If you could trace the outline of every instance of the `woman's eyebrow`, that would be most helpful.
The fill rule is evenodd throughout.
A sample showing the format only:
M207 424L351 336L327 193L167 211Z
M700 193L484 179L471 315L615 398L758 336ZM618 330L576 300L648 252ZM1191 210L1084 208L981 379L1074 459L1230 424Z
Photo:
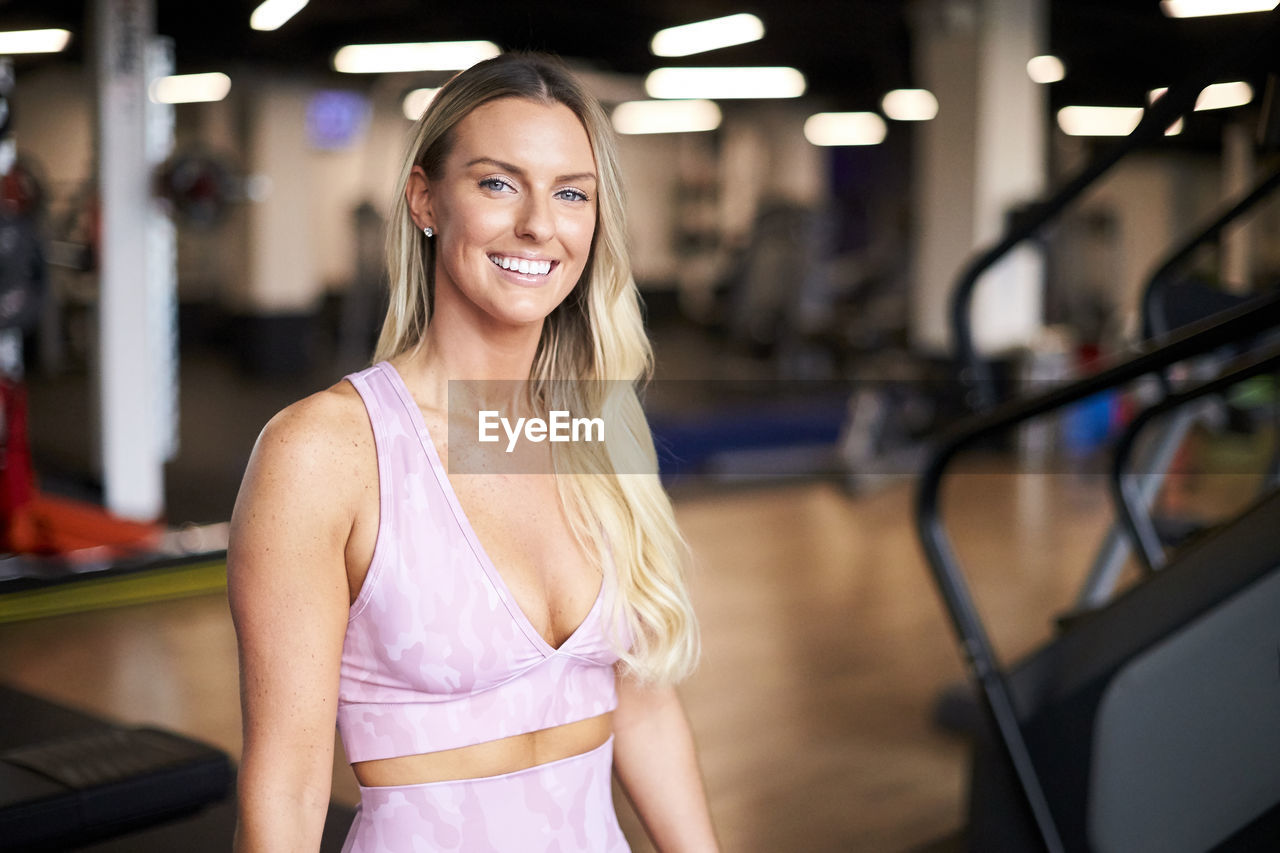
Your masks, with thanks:
M526 173L519 166L489 157L477 157L466 164L467 169L475 165L485 164L492 165L521 177L525 177ZM582 172L578 173L557 176L554 182L559 183L568 181L597 180L596 174L592 172Z

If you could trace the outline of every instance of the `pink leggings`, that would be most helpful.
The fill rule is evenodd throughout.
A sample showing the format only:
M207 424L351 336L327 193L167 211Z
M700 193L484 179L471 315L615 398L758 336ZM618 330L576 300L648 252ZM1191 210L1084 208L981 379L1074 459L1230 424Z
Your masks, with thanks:
M574 853L629 853L630 848L618 825L611 795L612 739L587 753L498 776L401 786L361 787L361 801L342 853L406 853L410 851L461 851L465 853Z

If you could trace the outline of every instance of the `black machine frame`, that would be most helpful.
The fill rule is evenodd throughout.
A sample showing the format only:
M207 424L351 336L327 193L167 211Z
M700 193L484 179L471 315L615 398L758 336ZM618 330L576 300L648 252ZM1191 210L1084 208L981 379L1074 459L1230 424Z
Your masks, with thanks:
M1225 314L1197 323L1172 336L1148 343L1135 356L1085 379L1024 400L1017 400L959 423L944 436L921 477L916 496L916 522L923 549L956 634L968 670L976 682L1005 757L1013 771L1045 848L1056 853L1066 849L1016 710L1007 672L1003 669L980 616L941 517L940 487L952 462L966 450L1021 423L1159 371L1184 360L1262 335L1280 325L1280 293L1257 298Z

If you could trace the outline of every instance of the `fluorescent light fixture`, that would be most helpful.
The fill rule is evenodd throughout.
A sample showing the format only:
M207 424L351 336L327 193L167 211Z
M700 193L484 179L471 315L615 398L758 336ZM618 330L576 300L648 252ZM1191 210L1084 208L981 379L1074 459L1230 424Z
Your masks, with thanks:
M810 116L804 123L804 134L806 139L814 145L831 146L874 145L883 141L886 135L886 124L879 114L872 112L846 112L842 113L820 113Z
M1194 110L1198 111L1229 108L1249 104L1253 99L1254 93L1252 88L1247 82L1238 81L1212 84L1204 88L1198 95Z
M149 95L153 102L167 104L220 101L226 97L232 84L228 75L218 72L176 75L158 78L151 83Z
M1034 57L1027 62L1026 68L1029 79L1038 84L1049 84L1061 81L1065 78L1065 66L1059 57L1051 55L1042 55Z
M439 91L439 88L419 88L409 92L402 101L402 112L407 119L415 122L419 120L431 102Z
M1277 6L1277 0L1162 0L1161 7L1163 12L1167 17L1182 18L1270 11Z
M924 89L898 89L889 92L883 98L881 104L886 116L897 121L926 121L934 118L938 110L938 102L932 93Z
M802 96L806 87L806 80L799 70L788 67L693 67L689 68L658 68L646 77L645 90L649 97L663 99L750 99L789 98Z
M252 29L262 31L272 31L277 29L299 12L303 8L307 5L308 0L264 0L252 13L250 19L250 25Z
M1086 106L1067 106L1058 110L1057 121L1059 126L1066 134L1074 136L1127 136L1135 129L1141 120L1144 110L1140 107Z
M450 42L405 43L348 45L338 50L332 63L336 71L347 73L385 73L423 71L427 70L452 71L463 70L483 60L496 56L501 52L497 45L488 41L456 41Z
M650 50L654 55L667 57L684 56L759 40L764 36L764 27L759 18L752 14L742 13L664 29L655 34L650 43Z
M632 101L619 104L612 113L612 124L619 134L646 134L712 131L721 124L721 111L713 101L702 99L689 100L670 100Z
M62 51L66 46L71 35L69 31L64 29L40 29L32 30L0 32L0 55L28 54L33 53L54 53Z

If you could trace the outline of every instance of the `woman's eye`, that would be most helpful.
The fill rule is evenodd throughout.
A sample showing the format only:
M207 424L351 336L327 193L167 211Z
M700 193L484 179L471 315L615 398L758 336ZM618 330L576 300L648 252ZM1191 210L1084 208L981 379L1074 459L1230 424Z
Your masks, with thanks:
M588 201L589 197L582 191L574 189L564 189L557 192L557 197L571 201Z
M512 189L510 184L505 180L498 178L487 178L482 180L478 183L481 188L497 192Z

